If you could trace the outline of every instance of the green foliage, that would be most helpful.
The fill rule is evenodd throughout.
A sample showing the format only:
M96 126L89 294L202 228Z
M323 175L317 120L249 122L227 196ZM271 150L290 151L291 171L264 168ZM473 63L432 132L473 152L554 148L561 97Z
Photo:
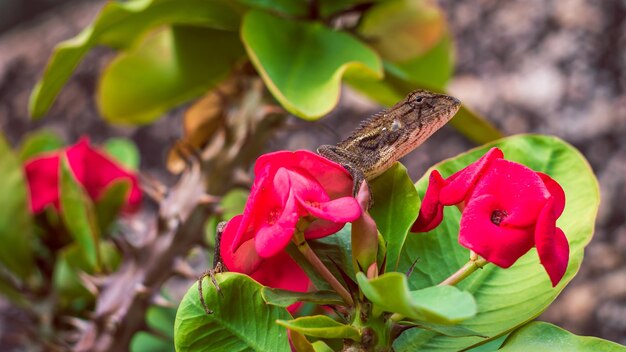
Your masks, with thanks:
M533 319L545 310L577 272L582 260L584 248L591 238L599 201L598 185L591 169L580 153L571 146L556 138L536 135L522 135L501 140L439 163L435 167L446 177L476 160L490 148L496 146L502 149L507 159L519 162L537 171L547 173L563 186L567 198L566 207L557 224L566 234L570 247L570 262L565 276L556 288L552 288L548 277L541 266L535 248L506 270L490 264L458 284L459 288L472 293L478 305L478 314L461 325L488 337L499 336ZM460 215L458 209L446 206L443 224L427 234L410 234L405 244L399 270L407 270L416 258L420 258L409 281L412 290L436 285L466 263L470 252L457 243ZM437 350L458 350L470 347L485 340L479 337L452 338L429 331L411 329L405 333L393 344L397 351L413 351L418 349ZM423 195L426 188L428 173L417 184L419 193Z
M620 352L626 351L626 347L612 342L593 337L578 336L551 324L537 321L527 324L510 334L502 346L498 351L509 352L523 352L531 350L538 351L556 351L583 352L587 351Z
M0 134L0 194L2 194L2 210L0 214L0 258L1 265L6 267L13 274L22 279L26 279L34 272L33 243L33 230L32 219L29 212L28 196L26 183L22 168L21 162L11 149L4 137Z
M87 52L96 45L105 45L115 48L125 49L131 47L147 30L166 24L192 25L234 31L238 29L240 18L238 11L230 2L219 0L136 0L128 2L109 2L102 10L94 22L73 38L58 44L46 68L43 78L35 87L30 98L29 108L32 115L36 117L41 117L47 112L62 87L67 81L75 68Z
M452 286L434 286L418 290L410 291L406 276L397 272L389 272L371 280L367 279L363 273L358 273L357 278L359 285L364 295L381 310L400 314L411 319L438 324L454 324L472 317L476 314L476 303L471 294L462 291Z
M38 154L56 150L64 146L62 139L57 134L50 130L46 129L41 129L29 134L23 139L19 152L19 158L21 162L24 162Z
M73 174L68 165L66 157L61 159L60 183L59 191L60 195L61 215L65 226L80 248L91 270L101 271L101 257L99 249L100 233L95 213L93 204L85 192L75 179Z
M311 23L288 20L260 11L250 11L244 17L241 33L248 55L274 97L290 112L299 116L310 119L317 118L329 112L338 102L341 78L346 70L356 71L360 74L380 78L382 73L381 63L376 53L355 38L345 33L334 31L319 23Z
M305 335L322 338L347 338L356 341L360 340L360 335L359 330L352 326L340 323L327 316L319 315L311 316L301 317L294 320L287 321L278 319L277 324Z
M140 156L139 151L133 141L125 138L109 138L103 146L104 151L122 165L128 169L132 170L136 170L139 168L140 160Z
M192 285L183 299L178 309L175 325L175 346L177 351L242 351L246 350L269 351L290 351L286 330L273 322L278 319L287 320L292 318L285 308L265 304L261 294L262 286L246 276L238 273L223 273L216 275L216 279L221 289L221 294L217 292L209 279L202 280L204 299L214 314L207 315L200 302L197 285Z
M373 196L374 206L370 209L370 213L376 224L386 243L387 253L386 271L396 270L400 258L400 254L407 235L418 214L420 205L420 199L410 178L405 167L401 163L396 163L388 170L370 183L371 191Z
M94 211L98 229L100 233L106 235L110 227L117 219L127 199L130 190L131 184L128 180L122 179L113 182L109 185L107 187L94 205Z
M176 315L176 309L159 307L150 307L146 315L146 320L148 325L151 329L159 334L159 336L145 332L140 332L134 335L130 347L131 352L142 352L146 351L155 352L165 352L174 351L173 343L174 339L174 323Z
M317 304L330 305L340 305L344 304L343 299L338 294L333 291L295 292L268 287L263 287L261 293L265 302L272 305L276 305L285 308L297 302L312 302Z
M106 119L115 123L137 124L150 123L174 106L196 97L210 89L226 77L238 59L242 57L244 52L237 33L207 28L178 25L152 33L137 46L117 56L103 72L99 83L98 102L100 110Z

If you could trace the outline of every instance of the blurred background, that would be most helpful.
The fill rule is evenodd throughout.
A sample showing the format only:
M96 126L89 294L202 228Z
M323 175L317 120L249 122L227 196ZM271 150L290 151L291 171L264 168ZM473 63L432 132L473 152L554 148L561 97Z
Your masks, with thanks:
M594 239L588 247L581 271L541 318L557 324L578 334L597 336L626 344L626 137L626 1L622 0L542 0L469 0L461 1L438 1L447 16L456 42L456 71L449 90L458 98L484 116L506 134L542 133L555 135L573 144L586 156L600 181L602 200ZM96 143L112 136L126 136L136 141L142 156L142 169L166 182L174 179L165 168L167 149L182 133L181 119L184 107L178 108L150 126L132 128L111 126L99 118L93 97L98 73L113 56L113 51L102 47L92 50L81 64L47 116L36 122L31 121L27 112L28 95L40 76L53 48L59 41L72 37L91 21L105 2L98 0L0 0L0 127L11 143L17 145L25 134L42 126L49 127L72 143L85 133ZM360 120L376 111L379 107L351 91L344 89L341 104L328 117L314 123L294 118L289 121L289 128L272 141L268 148L311 149L322 143L334 143L348 134ZM466 150L474 145L451 128L446 127L404 161L415 180L433 163ZM10 309L0 300L0 332L13 323Z

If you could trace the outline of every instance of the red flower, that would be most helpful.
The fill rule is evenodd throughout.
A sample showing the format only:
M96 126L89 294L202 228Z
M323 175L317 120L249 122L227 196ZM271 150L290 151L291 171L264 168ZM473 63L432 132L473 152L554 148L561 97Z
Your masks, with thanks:
M297 226L301 226L307 239L321 238L335 233L343 227L345 223L356 220L361 214L361 209L356 199L351 196L352 178L342 166L309 151L299 151L293 152L281 151L260 156L255 165L255 180L243 214L231 219L223 233L220 252L225 264L229 270L248 274L264 285L298 291L306 291L310 282L304 273L283 250L291 240Z
M38 213L44 210L46 206L51 204L59 210L59 177L61 156L65 156L76 179L84 188L87 193L92 199L97 200L111 183L118 180L125 179L131 182L131 187L125 207L125 211L134 211L141 202L141 193L136 176L125 169L100 151L90 147L88 138L82 138L78 143L65 149L35 157L26 162L24 166L30 194L30 208L33 213Z
M477 161L444 180L436 170L431 173L429 185L424 198L418 218L411 231L418 232L430 231L442 221L444 205L457 205L463 211L459 231L459 241L461 245L472 250L490 262L504 268L510 267L517 259L536 246L542 264L545 268L554 287L561 280L567 268L569 249L567 239L561 229L556 226L556 221L563 211L565 203L565 195L559 184L547 175L534 171L523 165L503 159L503 154L498 148L492 148L489 152Z

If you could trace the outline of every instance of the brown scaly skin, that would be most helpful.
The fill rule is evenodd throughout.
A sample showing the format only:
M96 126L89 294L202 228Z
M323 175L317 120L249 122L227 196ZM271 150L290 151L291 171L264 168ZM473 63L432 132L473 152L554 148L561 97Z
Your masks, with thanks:
M322 145L316 150L319 154L344 166L352 176L354 181L353 193L356 194L363 180L369 181L377 177L393 165L397 161L421 144L454 116L460 107L460 101L453 97L424 90L417 90L410 93L407 97L390 108L379 113L367 120L347 138L335 146L329 145Z

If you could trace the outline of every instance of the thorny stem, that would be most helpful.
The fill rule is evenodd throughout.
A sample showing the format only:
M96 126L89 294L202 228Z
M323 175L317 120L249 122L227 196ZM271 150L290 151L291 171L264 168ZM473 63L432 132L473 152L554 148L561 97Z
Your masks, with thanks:
M330 285L343 299L348 306L353 306L354 302L350 294L328 269L310 247L304 237L304 233L296 228L293 239L293 240L299 250L307 260L322 277L323 279L327 281Z

